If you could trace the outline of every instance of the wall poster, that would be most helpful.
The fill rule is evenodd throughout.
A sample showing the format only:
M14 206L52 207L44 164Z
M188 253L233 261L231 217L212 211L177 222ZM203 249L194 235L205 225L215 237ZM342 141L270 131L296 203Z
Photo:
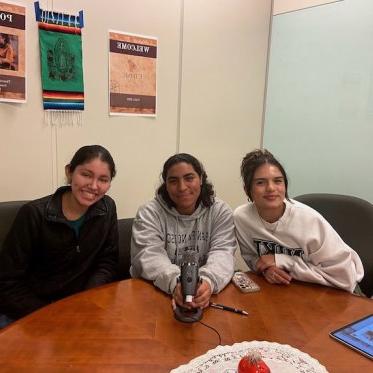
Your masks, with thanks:
M127 115L150 116L156 116L156 71L157 49L157 38L132 34L109 30L109 111L110 115Z
M26 70L25 53L25 25L26 7L11 3L0 2L0 101L13 102L26 102L26 79L25 74Z

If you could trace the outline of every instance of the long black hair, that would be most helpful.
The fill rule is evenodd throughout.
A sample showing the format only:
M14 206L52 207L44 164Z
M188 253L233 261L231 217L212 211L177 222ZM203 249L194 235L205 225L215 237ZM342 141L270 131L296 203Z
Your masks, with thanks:
M196 173L198 174L201 180L201 192L196 204L197 207L201 203L206 207L210 207L214 202L214 196L215 194L212 183L208 182L207 175L201 162L193 156L189 154L185 153L178 153L168 158L164 164L163 169L161 175L163 182L157 190L157 194L161 196L166 203L169 208L176 207L174 202L171 199L167 191L166 184L167 177L168 171L173 165L183 162L191 165Z
M111 179L116 175L116 169L114 161L111 155L108 150L100 145L88 145L80 148L74 155L71 161L67 166L70 173L73 173L76 167L92 160L98 158L103 162L107 163L109 167Z

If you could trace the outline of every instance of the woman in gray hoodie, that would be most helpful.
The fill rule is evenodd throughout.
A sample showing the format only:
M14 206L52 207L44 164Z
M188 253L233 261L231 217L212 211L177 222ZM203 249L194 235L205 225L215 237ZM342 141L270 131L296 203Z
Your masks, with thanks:
M133 225L131 249L131 275L153 281L156 286L167 293L172 294L177 304L183 305L180 285L177 281L180 275L180 266L183 254L191 252L198 256L200 269L199 273L202 280L198 287L197 292L190 306L194 308L204 308L208 306L211 294L220 292L228 283L233 275L234 267L234 254L236 247L232 211L226 203L214 197L213 185L207 179L207 175L201 163L194 156L184 153L171 156L164 164L162 174L163 183L158 189L155 198L145 205L139 208Z

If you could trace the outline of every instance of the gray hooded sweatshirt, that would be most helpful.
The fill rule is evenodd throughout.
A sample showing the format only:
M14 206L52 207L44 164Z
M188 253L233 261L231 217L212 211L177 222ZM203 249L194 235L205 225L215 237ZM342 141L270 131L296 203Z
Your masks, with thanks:
M172 294L177 283L177 279L180 274L180 265L184 252L193 251L198 254L200 269L200 277L209 283L213 293L219 292L229 283L234 271L234 255L236 248L236 241L233 222L232 212L229 206L224 202L215 198L213 205L207 208L200 204L192 215L180 215L175 208L169 208L159 194L150 202L139 208L132 229L131 256L131 267L130 272L133 277L139 277L153 281L156 286L165 292Z

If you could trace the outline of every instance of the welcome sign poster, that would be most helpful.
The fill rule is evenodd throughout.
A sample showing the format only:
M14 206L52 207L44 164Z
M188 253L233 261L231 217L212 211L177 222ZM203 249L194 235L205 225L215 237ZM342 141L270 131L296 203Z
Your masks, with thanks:
M132 34L116 31L109 31L109 111L110 115L127 115L156 116L156 73L157 51L157 38Z

